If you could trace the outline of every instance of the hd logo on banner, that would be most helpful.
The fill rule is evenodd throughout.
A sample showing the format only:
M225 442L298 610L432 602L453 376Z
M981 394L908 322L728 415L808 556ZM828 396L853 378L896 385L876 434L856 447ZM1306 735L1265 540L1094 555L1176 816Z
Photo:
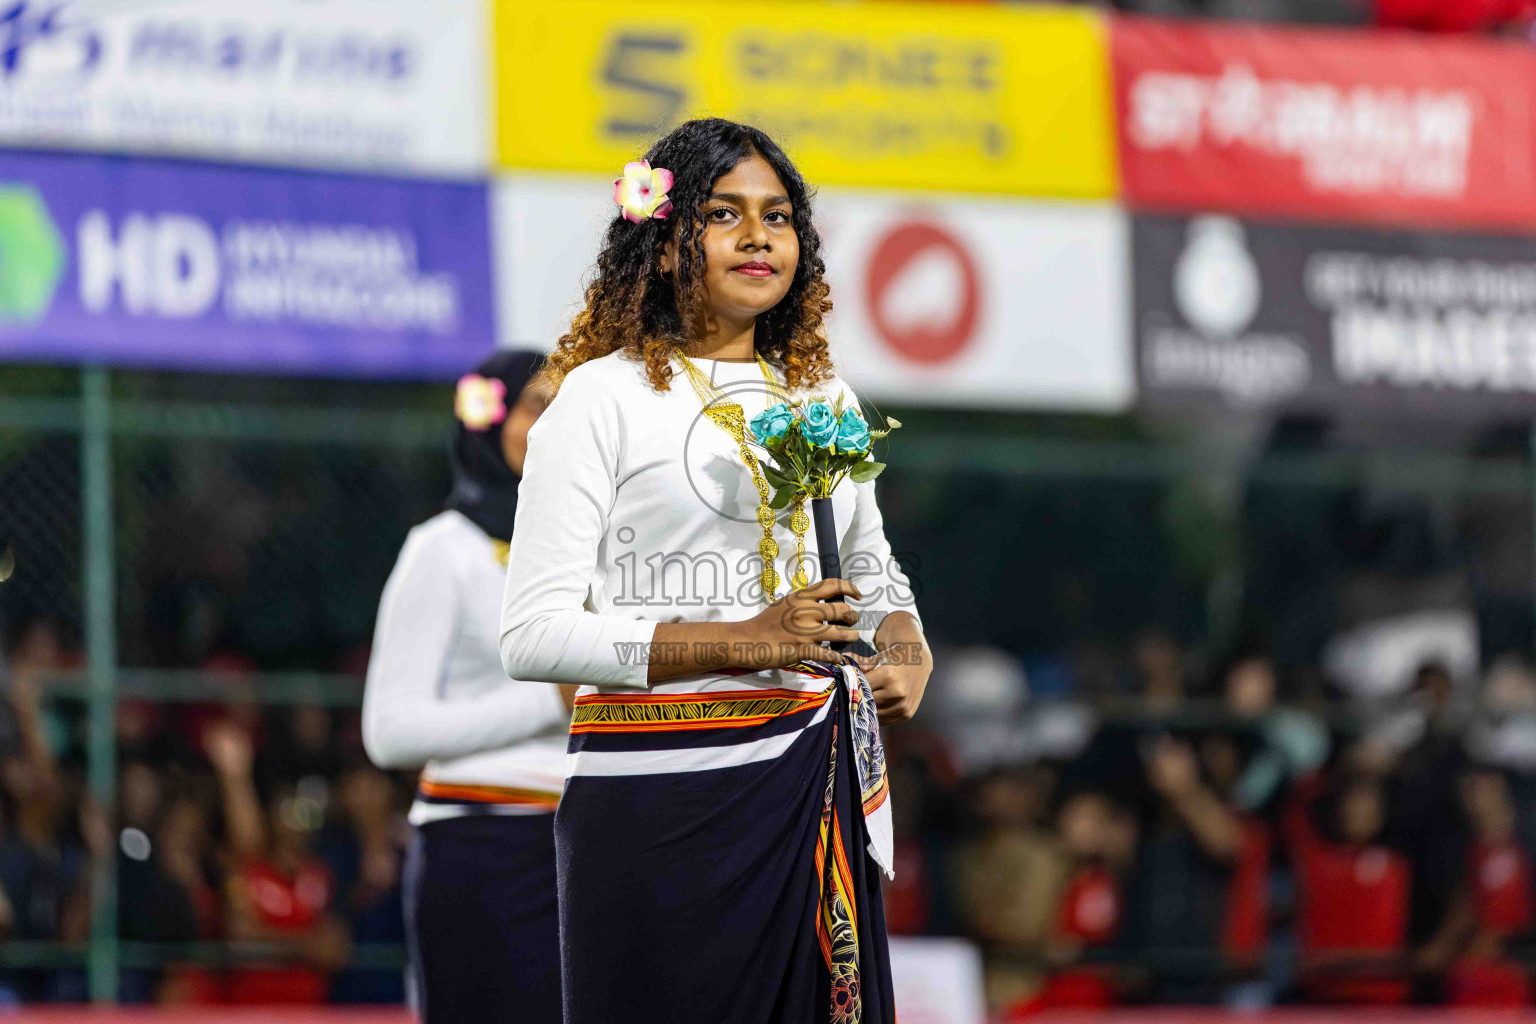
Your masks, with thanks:
M0 361L91 362L164 368L379 377L448 378L462 372L494 345L486 189L480 185L389 181L375 178L60 155L0 154Z
M1218 214L1190 218L1136 217L1133 230L1136 359L1142 404L1156 407L1201 405L1232 410L1307 410L1341 415L1378 414L1529 418L1536 409L1536 244L1520 238L1434 235L1251 223Z
M323 4L293 0L202 0L110 5L82 0L9 0L0 7L0 141L12 144L184 154L246 161L467 175L480 174L487 164L482 0L327 0Z
M1044 8L895 2L853 5L775 0L744 6L687 0L646 7L603 0L537 4L500 0L495 7L499 163L503 166L616 173L626 161L637 159L661 133L691 116L716 115L756 124L780 140L812 183L1106 197L1114 192L1114 161L1103 23L1085 12Z

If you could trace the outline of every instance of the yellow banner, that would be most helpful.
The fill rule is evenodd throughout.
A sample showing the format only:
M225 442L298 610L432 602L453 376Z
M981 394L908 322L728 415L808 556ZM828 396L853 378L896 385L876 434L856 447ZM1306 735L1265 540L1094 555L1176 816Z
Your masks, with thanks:
M1077 10L1034 6L896 2L840 3L770 0L746 5L684 0L647 4L582 0L495 0L498 159L504 166L613 172L642 154L660 133L689 117L714 114L758 125L782 143L812 183L1105 198L1116 190L1104 23Z

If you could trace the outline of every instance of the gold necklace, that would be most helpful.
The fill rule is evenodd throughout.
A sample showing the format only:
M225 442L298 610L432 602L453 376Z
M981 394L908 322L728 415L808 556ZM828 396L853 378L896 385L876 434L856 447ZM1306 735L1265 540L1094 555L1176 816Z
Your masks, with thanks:
M507 568L509 561L509 552L510 546L508 541L504 541L496 538L491 538L493 554L496 559L503 568Z
M729 401L724 392L679 348L676 353L709 419L730 435L737 444L740 457L751 473L760 500L757 516L763 534L757 548L764 564L760 578L765 604L775 600L780 578L775 566L779 546L772 536L775 519L769 488L756 455L752 451L747 440L744 412L739 404ZM804 508L804 497L799 495L794 501L789 525L796 539L796 569L790 581L791 590L802 589L809 585L806 569L805 536L810 524ZM788 396L761 355L755 352L754 356L775 400L788 403Z

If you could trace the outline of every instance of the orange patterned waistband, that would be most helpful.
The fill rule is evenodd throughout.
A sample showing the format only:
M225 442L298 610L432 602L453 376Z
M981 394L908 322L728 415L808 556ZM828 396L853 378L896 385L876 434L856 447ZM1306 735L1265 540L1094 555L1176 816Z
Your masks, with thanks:
M833 686L818 692L811 692L783 689L760 689L697 694L659 695L590 695L576 699L571 728L573 734L593 732L639 732L748 727L766 723L782 716L820 707L832 696Z
M480 804L556 809L561 794L557 792L487 785L463 784L422 779L417 790L421 798L437 803Z

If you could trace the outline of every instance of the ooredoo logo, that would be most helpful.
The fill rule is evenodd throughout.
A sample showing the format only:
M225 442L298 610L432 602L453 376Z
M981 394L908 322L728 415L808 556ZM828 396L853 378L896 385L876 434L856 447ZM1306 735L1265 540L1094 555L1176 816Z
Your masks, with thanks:
M974 258L953 234L929 222L907 222L887 232L874 247L865 279L865 300L872 323L884 343L905 358L917 363L936 364L952 359L972 341L980 319L981 305L980 282Z

